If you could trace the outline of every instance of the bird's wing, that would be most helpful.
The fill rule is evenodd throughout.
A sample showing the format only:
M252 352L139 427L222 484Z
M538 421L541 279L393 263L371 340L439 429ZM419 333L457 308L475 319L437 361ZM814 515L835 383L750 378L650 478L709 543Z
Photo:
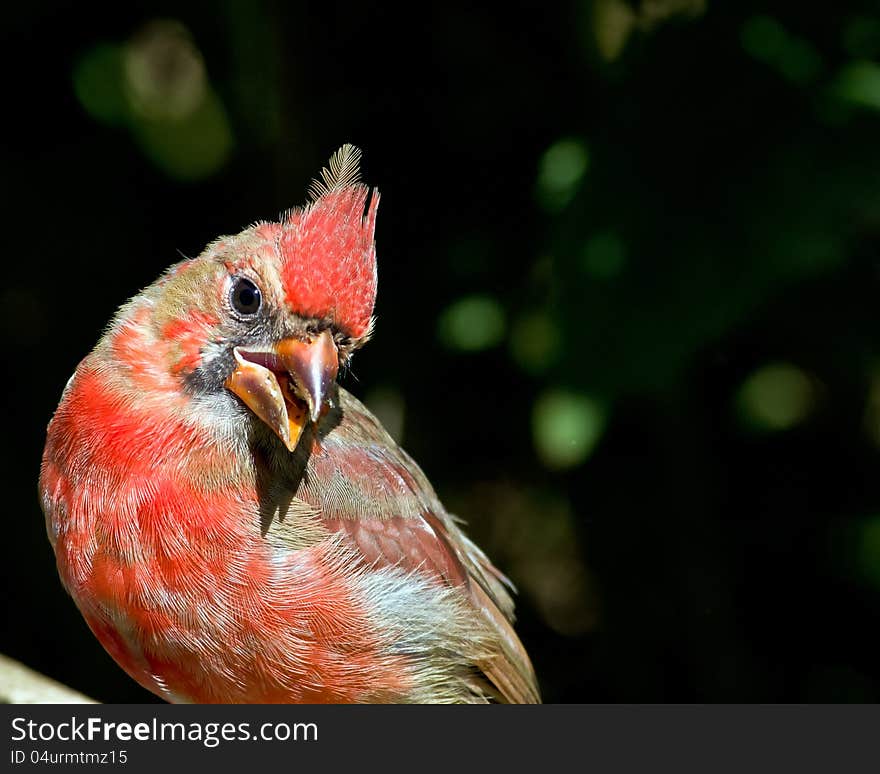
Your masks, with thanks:
M499 700L514 703L536 703L540 701L535 675L527 653L512 628L513 614L512 585L477 546L464 535L452 516L446 512L423 473L360 402L340 389L341 416L328 432L323 430L310 457L295 497L315 508L325 529L335 532L372 567L392 566L425 575L443 585L459 588L497 636L501 653L479 665Z

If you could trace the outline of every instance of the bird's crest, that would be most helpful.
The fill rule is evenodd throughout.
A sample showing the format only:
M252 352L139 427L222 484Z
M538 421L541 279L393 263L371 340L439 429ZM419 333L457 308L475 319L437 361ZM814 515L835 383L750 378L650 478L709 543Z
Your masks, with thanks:
M374 238L379 193L359 182L361 151L349 143L337 150L308 189L311 201L305 208L293 210L283 219L279 247L282 266L282 279L289 304L293 310L304 316L332 319L340 328L356 338L364 337L370 329L376 293L376 256Z
M308 190L309 198L314 202L333 191L360 184L360 170L361 150L351 144L346 143L331 156L328 167L322 168L319 178L313 179Z

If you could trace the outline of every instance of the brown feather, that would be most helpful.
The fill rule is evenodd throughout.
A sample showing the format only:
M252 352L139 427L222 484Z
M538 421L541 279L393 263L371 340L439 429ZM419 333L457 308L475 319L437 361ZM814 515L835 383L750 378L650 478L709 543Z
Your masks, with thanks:
M466 536L440 502L423 472L385 431L369 411L351 395L340 389L339 408L323 419L315 446L297 485L291 524L299 523L304 514L319 513L325 529L342 537L344 544L357 551L365 565L372 567L396 567L428 576L444 586L458 588L498 645L492 655L473 665L484 674L497 700L510 703L536 703L540 701L536 678L529 657L513 629L512 584ZM269 534L290 534L285 530Z

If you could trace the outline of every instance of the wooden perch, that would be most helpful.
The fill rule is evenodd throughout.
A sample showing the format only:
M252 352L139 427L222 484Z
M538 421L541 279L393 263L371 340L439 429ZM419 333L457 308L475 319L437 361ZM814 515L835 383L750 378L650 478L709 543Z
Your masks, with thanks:
M0 702L11 704L62 704L66 703L83 704L93 704L95 701L47 677L32 670L20 663L0 654Z

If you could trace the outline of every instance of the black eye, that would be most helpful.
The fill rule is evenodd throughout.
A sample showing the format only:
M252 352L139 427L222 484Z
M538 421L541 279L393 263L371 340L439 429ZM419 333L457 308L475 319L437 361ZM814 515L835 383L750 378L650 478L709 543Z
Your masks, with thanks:
M238 312L244 315L251 315L255 314L260 310L262 303L261 293L258 287L251 281L244 277L234 277L230 291L230 302L233 308Z

